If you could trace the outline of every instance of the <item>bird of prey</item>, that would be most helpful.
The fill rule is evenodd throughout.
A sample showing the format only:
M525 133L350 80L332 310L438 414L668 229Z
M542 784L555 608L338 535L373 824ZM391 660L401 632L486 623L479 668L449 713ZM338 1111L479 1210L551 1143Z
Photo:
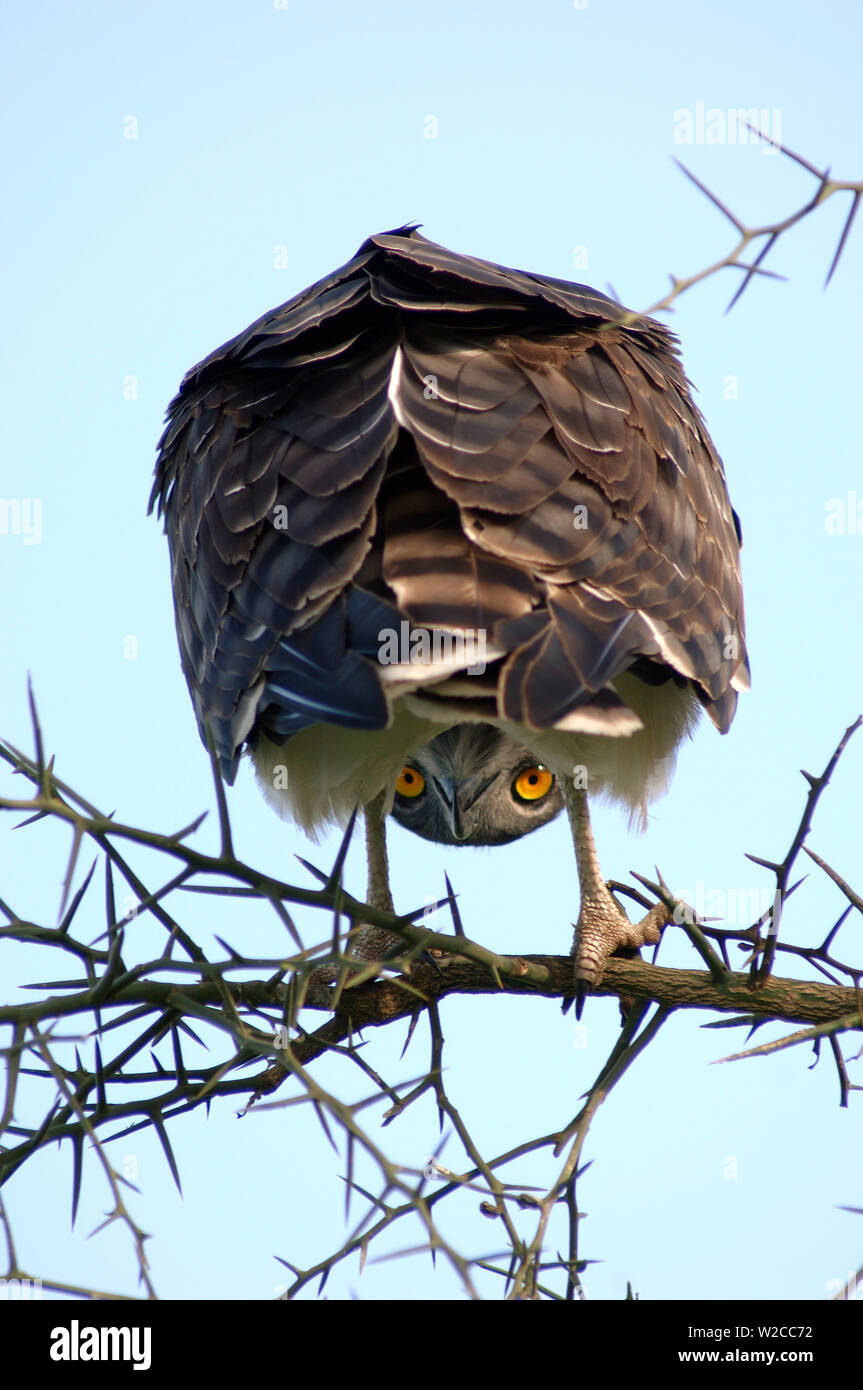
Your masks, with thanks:
M649 799L665 788L677 750L703 711L724 734L748 679L739 557L741 531L727 494L723 467L691 396L671 332L590 288L453 253L407 226L370 237L344 266L251 325L188 372L168 412L151 500L166 520L181 659L202 736L208 727L223 776L230 784L246 747L268 800L310 834L365 808L370 903L390 909L384 822L387 814L420 836L449 845L501 845L537 828L566 808L571 824L582 895L573 950L579 1009L611 953L656 941L667 918L662 905L630 924L601 876L588 816L587 792L608 794L642 822ZM357 951L370 960L384 957L396 938L367 927Z

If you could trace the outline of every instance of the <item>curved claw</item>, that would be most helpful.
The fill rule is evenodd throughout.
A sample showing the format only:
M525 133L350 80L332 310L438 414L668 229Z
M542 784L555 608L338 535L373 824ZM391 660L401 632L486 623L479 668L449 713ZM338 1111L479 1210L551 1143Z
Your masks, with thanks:
M580 1018L585 998L590 990L601 983L607 961L614 954L635 954L641 946L658 944L662 929L669 920L668 912L663 903L656 903L639 923L631 923L609 893L605 902L596 897L583 903L576 929L572 952L575 964L576 988L576 1017Z
M576 983L575 1008L575 1016L578 1021L581 1017L585 1000L588 994L588 984L586 980L582 979L578 979Z

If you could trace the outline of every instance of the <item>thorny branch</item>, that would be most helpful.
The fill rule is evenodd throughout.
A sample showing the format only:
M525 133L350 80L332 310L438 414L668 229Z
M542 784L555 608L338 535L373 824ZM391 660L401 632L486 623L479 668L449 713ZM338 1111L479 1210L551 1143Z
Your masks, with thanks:
M726 313L737 303L755 276L784 279L781 275L764 267L764 262L783 234L801 222L833 196L846 192L851 194L850 207L825 279L825 288L831 281L848 240L863 192L863 180L851 181L833 179L829 168L821 169L747 122L748 129L806 171L818 182L811 196L786 217L758 226L748 226L678 159L674 161L684 174L733 226L739 237L724 257L687 276L670 276L671 286L667 293L645 310L643 314L652 315L671 309L676 299L696 285L726 269L744 271L744 277L727 306ZM744 254L758 241L762 243L753 261L743 260ZM621 319L622 323L635 322L641 316L632 312Z
M709 967L707 971L667 969L638 960L610 961L600 991L630 1000L625 1029L579 1112L565 1128L487 1161L445 1088L440 1000L453 993L517 993L559 998L573 994L571 963L568 957L502 956L466 936L449 883L441 904L451 909L453 936L421 924L427 906L405 915L376 914L380 923L403 938L404 952L386 964L402 974L376 979L380 967L349 955L351 932L375 913L346 892L342 880L347 834L328 873L312 869L322 886L312 891L281 882L235 859L225 805L220 808L220 854L211 856L187 843L200 824L167 836L116 823L59 780L42 752L42 738L34 708L35 759L0 744L0 758L36 787L32 798L0 798L0 809L28 812L26 824L48 817L70 825L72 850L63 879L61 918L56 927L30 922L0 900L8 924L0 928L0 940L28 941L72 956L82 964L85 977L52 981L37 1001L0 1008L0 1023L11 1027L0 1155L0 1182L53 1139L70 1143L73 1160L73 1220L80 1191L85 1143L96 1149L115 1202L110 1219L129 1227L147 1296L155 1297L143 1252L143 1239L120 1195L121 1177L105 1156L104 1144L149 1127L155 1131L177 1184L179 1175L168 1137L169 1121L204 1104L253 1089L256 1101L291 1078L300 1091L278 1105L311 1104L322 1123L348 1136L347 1190L367 1203L363 1217L340 1249L309 1270L294 1269L289 1298L355 1251L364 1260L373 1241L406 1215L420 1220L423 1250L440 1251L456 1271L470 1297L478 1297L474 1276L479 1269L502 1277L507 1299L583 1297L576 1188L585 1138L595 1110L674 1009L706 1008L748 1025L783 1019L809 1026L738 1056L829 1038L840 1075L842 1103L853 1088L835 1041L844 1032L863 1029L860 968L838 958L832 945L849 912L863 910L863 900L823 859L818 861L850 902L846 912L817 947L790 946L771 933L772 952L812 964L829 982L777 977L765 971L734 975L728 964L729 944L764 955L763 918L744 929L701 922L661 884L640 880L666 903ZM200 889L270 905L291 946L280 958L250 958L225 945L226 958L214 961L164 907L169 894ZM464 1151L468 1166L462 1173L433 1161L427 1171L405 1170L392 1162L359 1121L361 1109L388 1101L383 1123L390 1124L429 1091ZM357 1049L356 1032L406 1019L413 1030L422 1015L429 1019L432 1050L427 1072L414 1082L392 1082L379 1075ZM484 1213L499 1226L503 1249L469 1259L439 1234L434 1215L438 1202L466 1188L480 1195ZM816 805L860 719L848 729L820 777L804 774L809 785L806 809L782 865L749 856L773 872L785 897L792 863L809 830ZM101 850L105 875L105 932L92 944L77 927L91 896L95 863L71 892L81 848L91 839ZM364 1101L347 1106L315 1080L308 1067L328 1053L361 1070L372 1088ZM539 1196L503 1178L501 1169L544 1149L567 1153L553 1186ZM78 1018L95 1022L95 1063L63 1065L57 1023ZM125 842L181 862L181 870L151 892L117 847ZM17 1089L24 1075L55 1083L42 1123L28 1127L15 1122ZM332 914L333 928L317 943L305 945L285 903L322 909ZM229 1044L215 1065L192 1066L183 1047L197 1044L196 1021ZM129 961L138 925L146 918L160 923L166 935L163 955ZM569 1254L552 1260L544 1254L550 1221L559 1203L568 1214ZM352 1177L358 1148L378 1167L381 1189L373 1196ZM135 886L139 907L117 921L114 875ZM339 966L342 981L336 993L313 985L313 970L323 963ZM141 1055L170 1038L173 1066L140 1067ZM299 1021L302 1007L331 1010L331 1018L310 1034ZM533 1238L524 1241L513 1218L515 1210L537 1214ZM102 1058L105 1041L121 1027L125 1043L115 1055ZM238 1074L259 1058L269 1062L254 1082ZM553 1289L555 1273L564 1277L563 1293ZM132 1098L116 1097L124 1085Z
M154 1298L141 1232L124 1203L120 1185L132 1186L107 1159L105 1144L149 1127L156 1133L177 1185L180 1177L167 1135L170 1120L212 1100L250 1092L262 1097L290 1076L297 1093L256 1107L311 1105L329 1138L332 1128L346 1137L346 1196L362 1199L364 1212L340 1248L303 1271L283 1260L293 1277L286 1299L315 1282L321 1292L332 1269L354 1253L364 1262L375 1243L399 1221L419 1222L420 1244L397 1253L442 1252L473 1299L479 1270L499 1277L508 1299L583 1297L577 1186L588 1125L607 1095L676 1008L706 1008L731 1016L709 1026L757 1025L779 1018L808 1026L732 1057L764 1053L827 1038L840 1080L841 1104L853 1089L837 1039L863 1025L859 967L836 957L833 944L850 915L863 912L863 896L803 842L838 759L861 720L849 727L820 778L804 773L810 792L797 830L782 861L749 856L776 878L775 907L747 929L713 926L670 895L665 883L641 879L651 899L630 886L616 885L641 902L666 901L707 970L678 970L624 960L610 962L601 990L630 1000L624 1029L577 1114L560 1130L532 1138L488 1159L446 1089L440 1000L450 993L495 992L564 997L571 991L571 963L558 957L503 957L465 936L449 882L444 900L452 916L454 936L433 931L423 922L428 906L395 919L350 897L341 881L349 829L330 872L312 871L320 886L309 889L285 883L236 859L223 787L217 782L220 853L208 856L190 844L204 817L167 836L116 823L59 779L46 755L33 699L34 759L0 744L1 759L37 788L32 798L0 798L0 808L69 825L71 842L56 926L29 921L0 898L0 942L29 942L74 958L84 975L39 986L37 1002L0 1008L0 1023L8 1027L6 1092L0 1116L0 1184L54 1138L71 1148L73 1221L80 1193L85 1148L95 1150L114 1202L107 1222L120 1221L129 1230L145 1295ZM744 273L729 309L757 275L779 278L763 264L782 236L837 193L851 194L850 208L826 277L829 284L845 248L863 190L863 182L838 181L775 140L769 142L817 181L810 198L782 219L751 228L684 166L680 169L733 226L738 238L725 257L688 276L671 276L671 289L645 312L668 311L681 294L724 269ZM165 905L191 890L268 904L288 949L275 959L247 958L225 945L226 959L213 961ZM387 1103L382 1122L389 1126L428 1093L465 1154L464 1170L440 1163L440 1147L422 1172L396 1165L359 1122L364 1109ZM800 884L789 881L801 847L834 883L849 904L817 946L801 947L779 939L780 912ZM410 1019L410 1037L422 1017L429 1021L430 1065L418 1080L390 1082L370 1065L357 1046L356 1029ZM477 1194L503 1248L467 1257L442 1236L434 1217L439 1204L463 1192ZM401 938L405 950L386 965L402 975L375 980L379 967L350 956L351 934L359 922L386 927ZM328 1053L362 1074L371 1087L366 1099L347 1105L315 1080L309 1066ZM92 943L84 932L96 860L75 887L81 850L90 841L97 847L104 870L105 933ZM553 1183L544 1190L503 1178L506 1170L545 1152L564 1157ZM42 1119L33 1126L16 1121L24 1076L49 1087ZM305 944L286 904L330 913L331 925L319 941ZM127 849L180 864L150 889L125 854ZM226 1044L214 1065L190 1065L184 1050L201 1045L193 1020ZM57 1028L59 1020L88 1020L77 1040L95 1038L93 1063L87 1067ZM158 957L131 959L144 921L164 929L164 948ZM556 1206L566 1211L568 1253L553 1258L545 1251ZM777 956L814 968L826 982L774 976ZM341 982L333 998L316 988L313 971L324 962L338 967ZM376 1195L355 1180L355 1154L360 1149L380 1175ZM23 1277L6 1209L0 1204L10 1278ZM299 1021L303 1007L331 1008L332 1017L310 1034ZM45 1279L45 1286L71 1297L122 1297ZM135 908L118 920L114 902L118 876L135 898ZM732 974L728 952L732 944L749 954L749 975ZM521 1238L514 1213L535 1213L534 1236ZM112 1056L102 1058L103 1048L118 1029L125 1042ZM238 1074L260 1059L268 1064L254 1082ZM152 1050L169 1041L170 1067ZM150 1048L152 1068L139 1060ZM123 1085L132 1099L114 1098ZM840 1296L854 1297L852 1280Z

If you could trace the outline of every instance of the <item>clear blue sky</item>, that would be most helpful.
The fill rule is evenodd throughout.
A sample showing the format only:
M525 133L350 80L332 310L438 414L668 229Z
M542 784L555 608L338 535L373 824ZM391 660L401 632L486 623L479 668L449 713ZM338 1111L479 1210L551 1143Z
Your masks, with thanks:
M808 196L808 177L757 145L677 143L683 110L759 108L791 147L849 179L863 176L859 71L861 24L857 5L636 3L489 0L410 7L399 0L147 3L20 6L5 22L2 92L5 170L2 497L41 503L40 534L0 534L0 734L29 747L25 676L31 671L47 741L61 777L122 820L164 830L183 825L212 803L209 766L198 740L176 650L165 539L145 510L163 411L186 369L253 319L347 259L368 234L416 219L431 239L493 261L614 289L631 307L644 308L664 293L667 272L690 273L726 250L730 229L671 163L675 153L750 222L782 216ZM827 531L831 499L863 498L859 429L862 230L859 226L827 295L821 288L846 206L836 200L787 237L770 263L791 281L757 283L728 318L722 312L736 280L721 277L687 295L672 319L741 514L752 686L726 739L706 725L682 755L675 781L639 840L612 809L597 808L594 824L606 875L660 869L676 890L731 893L772 886L743 853L782 856L805 800L800 766L817 772L863 703L859 610L863 530ZM708 1015L680 1014L631 1072L595 1122L585 1154L596 1161L581 1189L590 1295L620 1299L629 1279L644 1298L820 1298L861 1261L863 1226L836 1206L861 1206L862 1101L840 1112L833 1066L802 1050L718 1068L708 1063L743 1044L743 1034L700 1030ZM181 1201L149 1136L114 1147L135 1159L154 1282L163 1297L268 1299L281 1279L273 1254L310 1264L341 1240L343 1199L338 1164L313 1120L296 1107L237 1119L222 1103L172 1126L186 1197ZM486 999L446 1003L448 1086L487 1154L566 1122L605 1056L618 1027L613 1001L590 1002L584 1048L551 1002ZM392 831L395 901L404 909L437 895L449 868L469 934L500 950L567 951L578 891L567 826L560 823L506 850L445 853ZM46 1151L5 1189L23 1264L55 1278L135 1292L134 1258L122 1230L85 1238L111 1203L99 1169L88 1162L78 1227L69 1233L70 1154ZM33 920L55 921L67 838L47 826L15 832L0 822L0 894ZM819 810L810 843L861 891L860 813L863 737L857 738ZM278 875L301 875L292 855L310 848L264 806L246 767L230 797L238 852ZM417 1258L333 1274L329 1297L459 1298L448 1268ZM216 929L253 954L282 949L271 919L193 901L189 927L204 940ZM815 868L782 919L790 940L813 942L845 905ZM381 1136L402 1163L419 1167L438 1142L430 1104ZM369 1035L368 1058L390 1077L418 1075L427 1064L424 1026L400 1065L396 1038ZM472 1254L495 1247L493 1230L466 1196L444 1223ZM4 947L3 978L43 979L44 960ZM844 957L861 959L859 918L844 934ZM663 963L694 964L684 942L667 943ZM363 893L360 843L349 857L349 886ZM321 1078L356 1095L357 1080L322 1066ZM418 1243L417 1227L397 1230L389 1249ZM92 935L100 930L99 892L92 894ZM463 1164L453 1139L442 1160ZM211 816L199 843L215 847Z

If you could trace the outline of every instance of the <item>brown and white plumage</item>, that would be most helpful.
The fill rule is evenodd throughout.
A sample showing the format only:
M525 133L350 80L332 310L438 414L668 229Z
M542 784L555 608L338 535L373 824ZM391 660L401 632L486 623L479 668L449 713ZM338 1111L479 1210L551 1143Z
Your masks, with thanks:
M152 497L166 517L182 661L201 731L208 720L224 775L232 782L242 747L248 743L265 791L310 832L383 794L388 808L400 768L443 731L467 723L490 724L565 780L574 766L587 768L589 788L610 793L637 815L666 779L678 745L703 707L719 730L726 731L747 678L737 527L719 460L691 395L670 332L649 318L621 324L622 308L590 288L519 272L448 251L407 228L371 237L345 266L254 324L189 372L169 410ZM471 676L456 664L380 663L380 634L405 622L412 628L485 634L487 669Z

